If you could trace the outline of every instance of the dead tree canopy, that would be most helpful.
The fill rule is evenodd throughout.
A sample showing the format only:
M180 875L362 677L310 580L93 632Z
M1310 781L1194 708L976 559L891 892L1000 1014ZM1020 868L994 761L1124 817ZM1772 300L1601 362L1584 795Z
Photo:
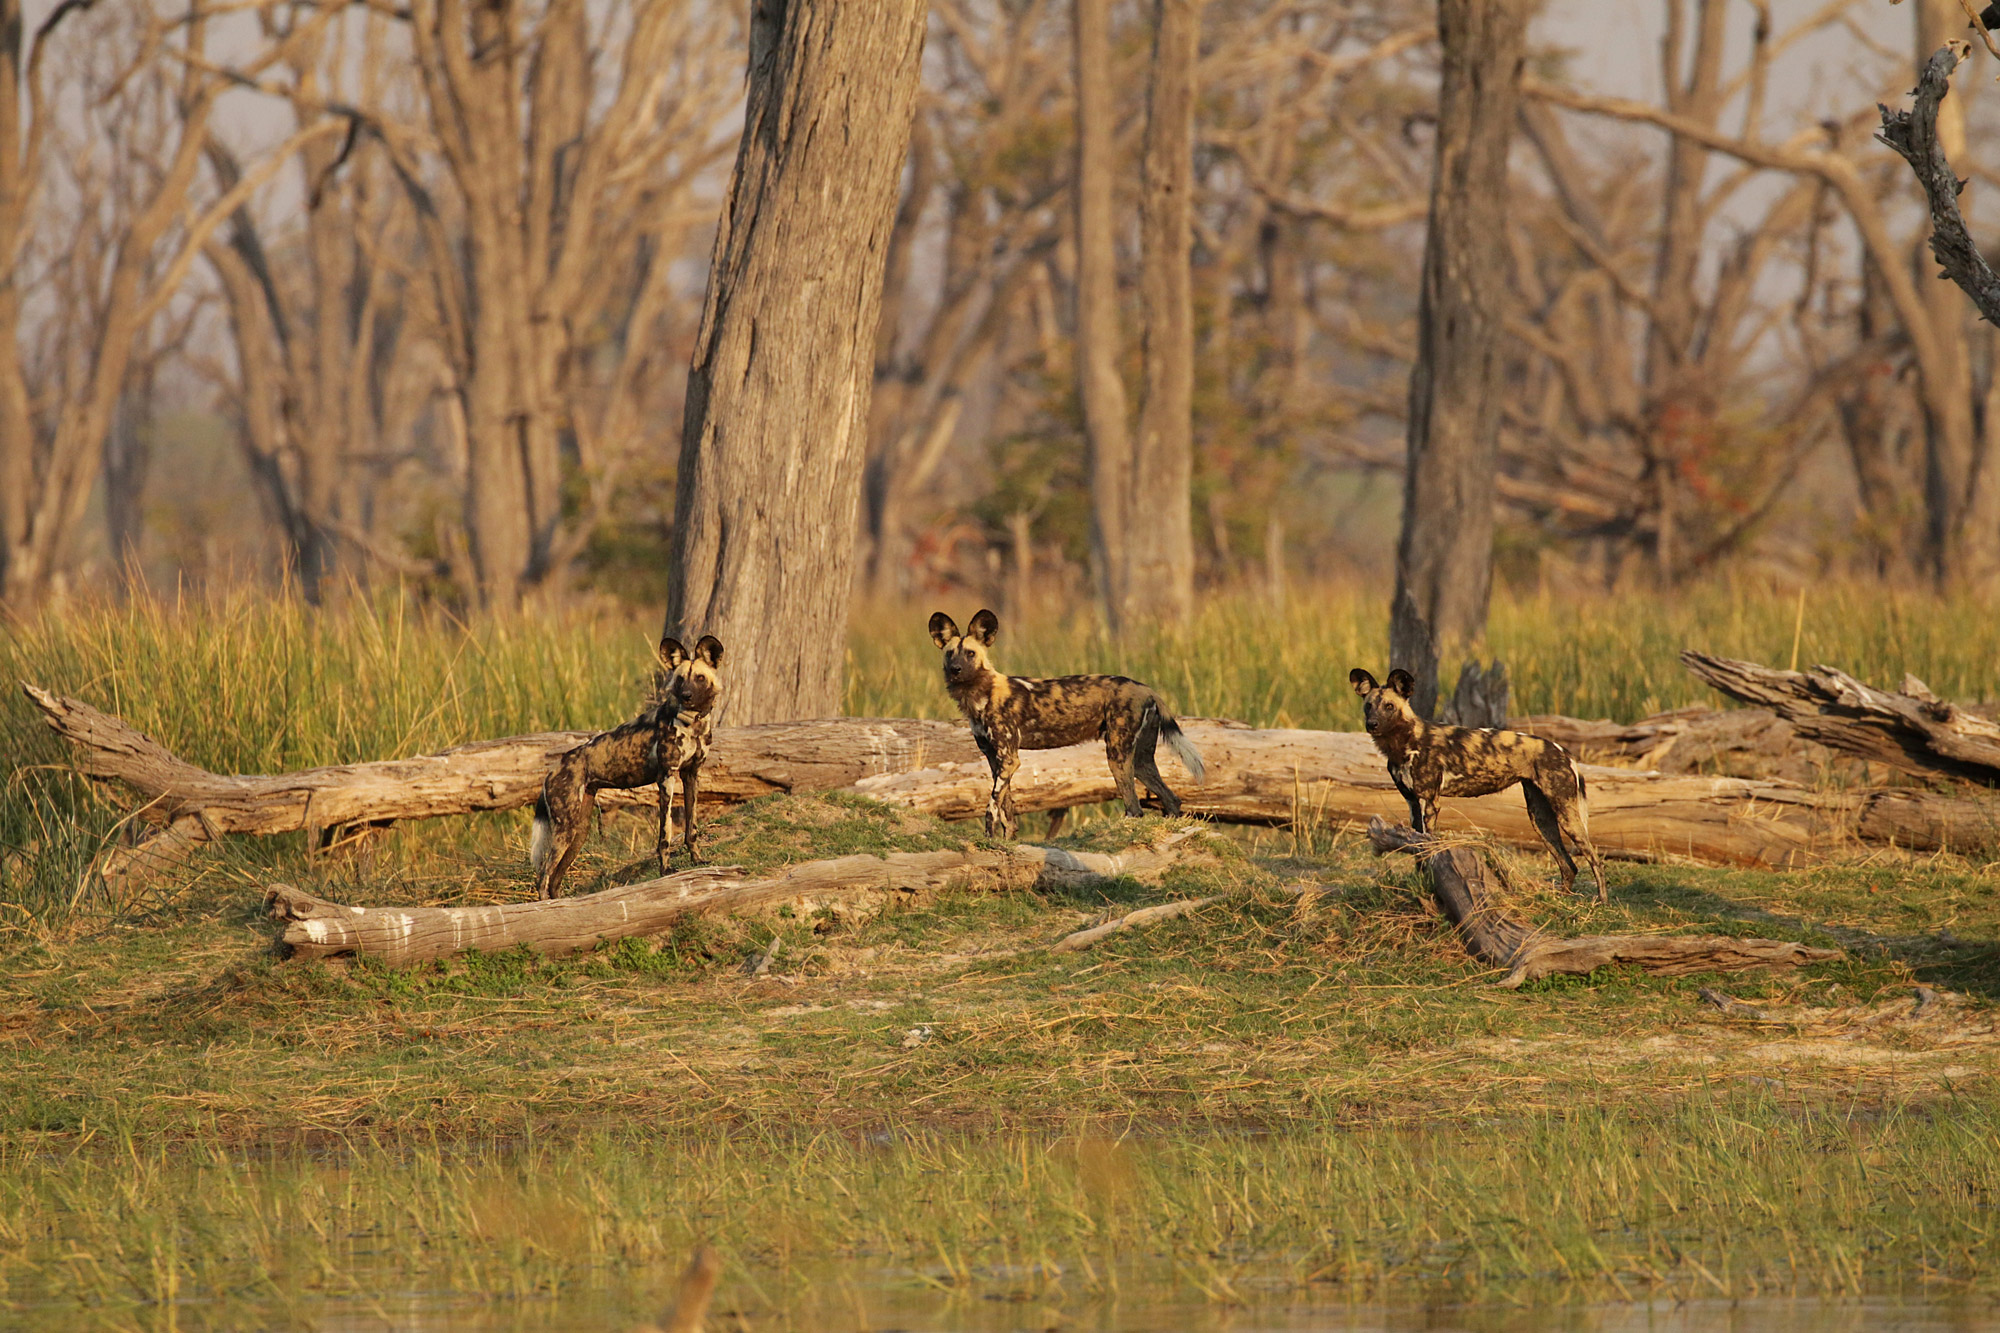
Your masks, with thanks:
M1819 665L1803 672L1776 669L1688 650L1680 658L1694 675L1730 697L1771 710L1789 722L1801 737L1867 760L1884 763L1903 771L1924 776L1946 776L1987 786L2000 786L2000 724L1940 699L1919 679L1906 675L1901 693L1876 689L1831 666Z
M1966 293L1986 320L2000 322L2000 276L1990 267L1969 234L1957 200L1965 182L1957 177L1943 149L1938 130L1939 107L1950 90L1950 78L1957 65L1972 53L1968 42L1953 39L1935 52L1924 65L1909 111L1895 111L1878 104L1882 125L1879 140L1897 152L1909 164L1925 194L1932 222L1930 249L1944 273Z
M752 12L746 123L716 238L706 300L688 377L669 574L668 630L686 641L711 633L728 645L730 683L720 716L737 724L834 714L840 707L855 524L867 443L875 345L884 273L916 98L928 7L923 0L882 0L863 6L828 0L760 0Z

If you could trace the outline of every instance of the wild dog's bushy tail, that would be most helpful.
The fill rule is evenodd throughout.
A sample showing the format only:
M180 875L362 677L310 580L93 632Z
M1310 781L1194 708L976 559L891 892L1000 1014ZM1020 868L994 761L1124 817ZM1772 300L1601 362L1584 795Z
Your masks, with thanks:
M548 779L546 778L535 805L529 853L531 869L539 876L543 871L549 859L552 848L552 821L549 809L547 791Z
M1197 784L1205 783L1205 767L1201 754L1179 725L1176 719L1156 702L1153 706L1157 711L1160 721L1160 733L1180 761L1186 768Z

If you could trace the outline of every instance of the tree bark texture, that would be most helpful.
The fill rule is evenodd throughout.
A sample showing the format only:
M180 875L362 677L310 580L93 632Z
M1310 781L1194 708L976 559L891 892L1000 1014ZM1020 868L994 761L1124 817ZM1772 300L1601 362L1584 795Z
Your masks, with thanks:
M1482 962L1509 970L1496 986L1511 989L1552 974L1585 975L1606 965L1633 964L1654 975L1686 975L1700 972L1795 967L1839 959L1842 951L1777 940L1715 936L1608 935L1569 938L1545 936L1496 907L1488 861L1475 847L1440 843L1409 828L1371 819L1368 836L1378 854L1405 850L1416 854L1441 911L1453 924L1470 955Z
M587 733L548 733L480 742L431 755L265 776L220 776L190 765L115 717L34 687L27 688L51 725L72 744L85 775L121 782L146 799L140 818L161 828L165 850L184 855L188 844L231 833L329 832L385 821L519 808L532 802L549 767ZM1637 859L1672 857L1723 864L1794 866L1867 846L1967 852L2000 847L2000 804L1911 788L1837 791L1761 779L1679 776L1585 765L1593 839L1606 853ZM936 720L834 719L720 729L702 773L702 799L722 806L779 792L845 791L951 819L980 818L990 795L991 774L964 727ZM1206 760L1208 781L1196 787L1167 755L1164 772L1189 813L1227 822L1333 825L1406 816L1406 807L1366 733L1249 729L1238 724L1182 720ZM1049 811L1115 800L1116 790L1100 743L1023 753L1013 790L1021 811ZM1444 830L1474 829L1530 849L1542 849L1518 790L1445 802ZM600 792L605 805L649 806L654 792Z
M1191 283L1194 112L1201 0L1156 0L1140 198L1143 396L1132 463L1127 519L1126 581L1118 623L1184 620L1193 609L1193 543L1191 506L1194 331Z
M1508 144L1516 115L1528 9L1522 0L1439 0L1439 26L1443 56L1430 211L1418 308L1418 349L1410 380L1404 501L1391 629L1391 663L1418 673L1417 710L1430 717L1437 698L1436 660L1458 658L1483 640L1492 576L1493 505L1500 408L1499 351L1507 289L1506 197Z
M279 944L289 957L366 956L391 966L404 966L474 949L491 952L522 946L546 955L574 954L620 938L658 934L688 915L750 911L789 901L811 905L863 895L918 893L971 879L1011 889L1036 884L1071 886L1103 878L1150 877L1200 851L1199 840L1179 834L1155 847L1137 847L1120 854L1081 853L1024 845L1011 848L854 855L798 865L768 877L751 878L735 867L703 867L579 897L474 907L359 908L331 903L284 884L270 886L265 901L274 918L287 923Z
M756 0L752 15L746 124L723 209L687 387L666 629L686 641L712 633L727 646L731 684L719 716L737 724L836 714L840 706L856 514L864 458L884 267L914 110L927 13L923 0L854 5L832 0Z
M1906 675L1901 693L1876 689L1833 667L1818 665L1804 672L1775 669L1688 650L1680 658L1697 678L1735 699L1770 710L1786 720L1800 737L1858 757L1926 777L1944 776L1987 786L2000 786L2000 724L1937 698L1922 681Z
M1995 535L1977 531L1971 521L1971 503L1985 449L1976 415L1970 326L1963 300L1949 283L1938 281L1938 268L1920 245L1911 257L1938 357L1933 373L1942 380L1939 394L1925 398L1924 497L1926 552L1937 580L1948 583L1992 573ZM1920 78L1932 53L1966 31L1966 16L1956 0L1917 0L1912 6L1916 64ZM1941 100L1936 121L1937 144L1947 158L1964 159L1966 151L1966 102L1979 80L1969 80L1956 96Z
M1109 25L1109 0L1072 0L1076 153L1074 196L1077 257L1074 357L1086 442L1092 518L1091 541L1100 597L1114 631L1122 627L1123 562L1127 554L1127 503L1134 461L1123 378L1116 248L1115 181L1116 111Z

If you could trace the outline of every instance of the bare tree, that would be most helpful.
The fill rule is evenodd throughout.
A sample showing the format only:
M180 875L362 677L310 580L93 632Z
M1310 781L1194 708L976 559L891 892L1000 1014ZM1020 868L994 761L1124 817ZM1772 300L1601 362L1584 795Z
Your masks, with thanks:
M1501 407L1497 374L1505 303L1507 159L1524 50L1529 0L1439 0L1439 29L1443 52L1430 213L1418 309L1418 352L1411 376L1403 514L1391 628L1391 662L1417 674L1416 708L1428 716L1436 704L1438 658L1475 649L1483 642L1492 575L1494 484Z
M1132 461L1126 523L1125 583L1112 616L1114 626L1148 619L1174 623L1192 611L1194 561L1192 519L1194 333L1191 279L1194 108L1201 11L1199 0L1156 0L1140 200L1143 395Z
M234 72L215 69L207 57L208 5L200 3L169 21L144 8L91 16L70 43L75 18L90 7L79 0L59 4L26 41L20 0L0 0L0 208L0 483L0 602L19 604L40 598L62 567L99 477L103 451L141 333L169 307L206 240L300 148L338 133L339 123L324 118L303 126L226 190L204 202L196 187L216 99L237 78L253 78L285 54L282 44L264 47ZM81 157L55 164L75 169L62 192L48 191L46 152L55 116L45 79L51 52L69 42L55 57L85 94L80 113L85 127L101 127L164 85L179 113L128 188L110 192ZM38 271L70 284L42 329L48 344L39 350L20 341L24 288ZM58 192L67 211L35 207L37 196Z
M1091 548L1102 602L1115 628L1122 609L1128 522L1127 503L1134 463L1126 394L1123 382L1115 219L1116 129L1109 0L1072 0L1076 152L1074 184L1076 259L1074 338L1077 383L1085 430L1091 503Z
M752 14L746 122L717 237L701 329L690 371L678 483L667 626L682 637L711 632L727 644L732 685L726 707L733 723L834 714L840 707L854 539L884 267L917 93L927 8L923 0L890 0L863 7L826 0L757 0Z

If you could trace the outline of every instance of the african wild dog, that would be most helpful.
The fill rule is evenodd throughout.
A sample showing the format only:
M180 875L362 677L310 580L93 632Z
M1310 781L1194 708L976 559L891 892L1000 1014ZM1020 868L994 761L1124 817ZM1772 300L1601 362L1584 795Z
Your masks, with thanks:
M987 759L994 779L985 822L988 834L1013 839L1018 828L1011 788L1021 749L1052 749L1101 737L1119 793L1130 817L1143 814L1135 778L1156 795L1165 814L1179 815L1181 803L1163 779L1154 760L1157 741L1163 736L1197 783L1206 780L1201 756L1153 688L1122 676L1082 675L1037 679L1002 675L991 668L986 654L998 631L997 616L982 608L963 634L949 616L937 611L929 620L930 638L942 650L946 690L969 721L976 744Z
M711 717L720 693L719 665L724 648L713 636L702 637L691 656L675 638L662 639L657 656L668 672L660 700L632 721L598 735L567 752L545 780L535 808L530 854L541 898L557 897L563 878L587 836L597 790L605 788L628 789L657 783L659 808L656 854L663 873L667 866L670 835L671 782L677 775L681 791L683 843L692 857L695 852L699 771L712 737Z
M1596 885L1598 902L1607 898L1601 858L1588 835L1587 797L1582 772L1563 748L1554 742L1514 731L1435 725L1420 719L1408 700L1415 682L1406 670L1391 670L1386 686L1378 685L1370 672L1357 668L1350 672L1350 684L1363 700L1366 729L1388 762L1389 774L1408 804L1412 824L1419 833L1435 829L1439 798L1494 794L1520 782L1532 822L1556 855L1565 889L1573 889L1578 867L1562 843L1564 834L1586 855Z

